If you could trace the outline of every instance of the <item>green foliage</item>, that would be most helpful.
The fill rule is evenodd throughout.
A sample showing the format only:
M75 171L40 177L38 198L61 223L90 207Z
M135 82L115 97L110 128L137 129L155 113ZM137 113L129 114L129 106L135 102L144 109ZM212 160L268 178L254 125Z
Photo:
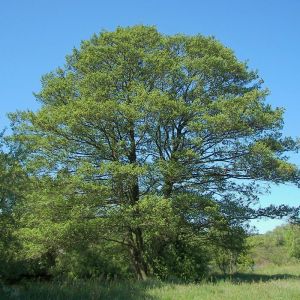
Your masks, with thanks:
M262 235L256 235L249 237L249 243L251 246L251 253L256 265L272 264L279 265L284 265L295 262L299 258L299 242L300 236L299 225L291 224L275 228L273 231L272 231Z
M27 267L26 263L19 259L18 255L22 246L14 233L18 226L14 212L15 205L24 198L27 191L28 177L26 173L23 169L20 161L23 156L23 153L19 147L11 148L6 144L2 134L0 134L0 266L1 264L0 273L0 279L3 278L12 280L19 277ZM33 264L31 268L35 268ZM4 145L6 150L4 152Z
M210 248L204 245L203 244L203 240L195 235L189 235L187 236L177 236L173 241L163 240L153 240L148 249L149 249L147 253L150 261L151 259L152 261L151 265L153 269L153 274L157 277L164 280L177 279L185 281L199 281L209 274L209 270L207 262L211 260Z
M42 77L42 89L36 96L42 107L36 112L27 111L11 114L13 134L10 138L11 145L21 145L26 152L21 164L28 177L26 191L14 207L13 218L17 225L12 234L21 245L20 261L39 263L41 272L72 277L105 276L135 277L142 279L152 275L164 278L175 276L187 280L199 280L206 272L211 262L218 262L227 273L228 266L236 263L245 250L245 236L244 223L251 218L262 216L280 217L286 215L296 217L300 209L284 206L256 209L257 197L268 182L279 183L289 182L299 184L299 169L287 161L286 152L298 150L298 142L281 135L283 108L273 108L264 101L269 92L262 88L259 76L237 59L232 51L211 37L178 35L168 36L160 34L154 27L136 26L127 28L118 28L113 32L103 32L84 42L67 57L65 66ZM12 186L20 191L21 185Z
M288 246L289 250L289 254L297 259L300 259L300 225L298 224L294 224L290 226L289 225L288 231L286 234L286 242Z

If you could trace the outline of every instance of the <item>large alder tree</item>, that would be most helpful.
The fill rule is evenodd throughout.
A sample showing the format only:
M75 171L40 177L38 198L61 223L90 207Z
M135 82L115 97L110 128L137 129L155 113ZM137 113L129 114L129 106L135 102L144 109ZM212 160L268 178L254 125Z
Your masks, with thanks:
M172 36L160 34L154 27L136 26L125 28L118 28L113 32L103 32L84 42L67 57L65 66L42 77L42 90L36 96L42 107L37 111L19 112L11 115L15 140L22 143L30 150L25 163L29 173L52 187L47 201L41 195L44 187L28 200L28 204L46 201L45 209L51 207L51 200L58 208L56 215L49 219L56 224L70 224L70 220L76 224L91 224L85 237L114 242L128 253L137 277L143 279L155 269L154 257L159 258L169 243L179 240L179 236L187 242L190 236L199 243L215 239L222 230L233 233L247 220L261 216L278 217L289 215L297 218L298 209L285 206L262 208L257 206L260 193L265 191L269 182L278 184L288 182L299 185L299 171L296 166L288 162L285 152L298 150L298 141L282 136L283 108L273 108L265 101L268 91L261 86L263 82L255 72L248 69L246 63L239 61L231 50L212 37L177 35Z

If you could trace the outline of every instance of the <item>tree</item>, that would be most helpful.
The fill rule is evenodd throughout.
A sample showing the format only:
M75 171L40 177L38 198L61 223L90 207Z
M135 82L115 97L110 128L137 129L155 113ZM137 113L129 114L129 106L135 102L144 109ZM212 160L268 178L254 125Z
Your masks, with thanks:
M300 237L299 224L295 223L291 223L277 227L273 230L261 235L254 235L248 238L251 247L252 257L254 258L256 265L270 263L279 265L283 265L295 263L300 257Z
M60 196L65 203L71 203L76 198L77 222L96 222L99 235L104 240L117 243L128 250L137 278L145 278L153 269L153 263L149 257L148 244L161 239L160 246L179 240L187 231L209 239L209 229L223 225L238 226L248 219L260 216L297 215L299 210L283 206L257 210L253 206L258 200L258 196L265 184L291 182L299 185L299 171L296 166L288 162L284 153L298 149L298 143L292 139L282 137L283 109L273 108L264 101L269 92L261 86L262 80L242 62L238 61L233 52L212 37L176 35L172 36L162 35L153 27L136 26L127 28L118 28L113 32L102 32L85 41L66 58L66 65L42 77L42 89L36 96L42 107L37 112L27 111L10 115L14 125L14 139L24 144L31 152L26 162L29 172L39 178L48 177L55 180L63 177L68 178L69 192Z
M289 256L294 257L299 260L300 258L300 225L296 223L297 224L291 224L286 228L285 241L288 247Z
M22 167L20 160L22 157L22 152L20 148L16 148L14 149L9 147L4 138L4 130L0 135L0 262L1 266L0 275L1 280L3 276L7 279L13 279L19 276L22 271L22 268L19 263L16 263L16 254L20 246L20 245L14 235L14 231L16 230L17 226L15 218L15 210L16 204L23 199L27 189L28 178Z

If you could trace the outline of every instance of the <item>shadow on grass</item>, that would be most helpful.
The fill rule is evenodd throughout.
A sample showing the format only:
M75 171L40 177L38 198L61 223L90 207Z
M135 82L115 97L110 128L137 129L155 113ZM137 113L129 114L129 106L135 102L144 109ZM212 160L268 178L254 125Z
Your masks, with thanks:
M126 282L118 284L112 284L111 287L107 286L102 286L103 290L102 291L102 299L124 299L129 300L144 299L155 300L159 298L149 295L146 290L150 290L154 288L158 288L164 285L161 281L149 280L144 282Z
M12 299L33 300L48 299L63 300L67 299L74 300L100 300L104 299L123 300L141 300L139 299L156 300L159 298L149 294L149 290L163 287L166 285L180 285L185 285L188 283L175 280L168 280L164 282L150 279L144 282L130 281L124 281L113 282L105 284L96 280L68 282L38 282L28 281L15 285L0 285L0 299ZM251 273L234 273L236 274L226 276L216 275L207 280L202 281L203 284L208 283L216 284L221 281L229 282L233 284L263 282L267 282L272 280L291 279L300 279L300 276L296 276L288 274L277 274L271 275ZM197 283L201 285L202 282Z
M0 299L12 299L33 300L48 299L63 300L67 299L74 300L98 300L107 299L122 300L126 299L131 300L138 299L157 300L158 298L148 294L146 290L159 287L163 285L161 282L148 280L144 282L121 282L104 284L96 281L80 281L72 283L44 282L28 282L16 285L8 285L0 287Z
M265 274L247 273L234 273L236 274L228 275L216 275L211 278L211 282L225 281L229 281L233 283L244 283L263 282L267 282L272 280L293 279L300 279L300 276L293 275L289 274L277 274L269 275Z

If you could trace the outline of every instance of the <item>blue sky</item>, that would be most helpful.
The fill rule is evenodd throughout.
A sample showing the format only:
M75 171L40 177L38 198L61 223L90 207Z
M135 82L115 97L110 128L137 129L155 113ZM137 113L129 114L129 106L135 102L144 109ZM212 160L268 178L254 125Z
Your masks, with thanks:
M0 0L0 129L9 125L6 114L12 111L39 108L32 94L40 90L40 76L63 64L65 55L71 52L72 48L79 45L81 40L87 39L102 29L113 30L118 26L128 26L137 24L156 25L159 31L168 34L176 33L213 35L227 46L233 49L240 60L248 60L250 67L258 70L271 92L268 102L275 106L286 107L284 133L294 137L300 134L300 58L300 0L251 0L246 1L228 0L213 0L209 1L177 0L105 0L47 0ZM262 205L285 203L293 205L300 205L300 189L289 185L272 187L270 195L262 197ZM257 223L258 229L263 232L271 229L283 221L264 221ZM291 155L291 160L300 166L300 155Z

